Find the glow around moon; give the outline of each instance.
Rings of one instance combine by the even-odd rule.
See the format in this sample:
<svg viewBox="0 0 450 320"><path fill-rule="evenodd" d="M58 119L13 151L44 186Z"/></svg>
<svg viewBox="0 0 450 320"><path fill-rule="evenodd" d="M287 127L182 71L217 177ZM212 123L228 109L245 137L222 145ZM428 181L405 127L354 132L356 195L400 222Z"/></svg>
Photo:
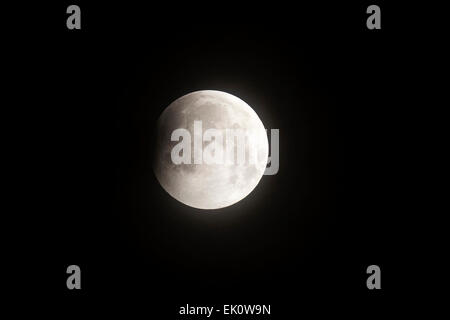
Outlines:
<svg viewBox="0 0 450 320"><path fill-rule="evenodd" d="M258 184L266 168L268 156L268 141L266 132L263 124L255 112L247 103L232 95L221 91L204 90L193 92L181 97L170 104L161 115L157 124L157 137L154 164L155 175L163 188L174 198L189 206L202 209L217 209L232 205L246 197ZM240 150L239 138L230 137L230 132L245 132L245 143ZM205 161L209 159L221 159L231 154L234 163L228 163ZM245 157L245 162L236 161L243 153ZM182 129L175 132L187 133L182 137L173 132L178 129ZM211 137L211 132L221 133ZM174 161L174 157L185 161Z"/></svg>

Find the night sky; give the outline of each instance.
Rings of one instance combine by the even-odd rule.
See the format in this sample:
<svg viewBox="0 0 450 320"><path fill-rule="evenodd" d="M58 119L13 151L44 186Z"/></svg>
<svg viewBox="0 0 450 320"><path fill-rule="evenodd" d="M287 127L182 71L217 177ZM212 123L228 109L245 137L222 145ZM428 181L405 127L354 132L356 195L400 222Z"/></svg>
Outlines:
<svg viewBox="0 0 450 320"><path fill-rule="evenodd" d="M34 37L29 81L35 83L34 92L40 101L29 117L39 129L29 139L41 142L31 153L36 155L35 164L39 169L32 181L41 218L36 220L37 237L27 261L39 261L44 272L37 288L36 301L41 297L54 305L56 314L107 316L122 314L131 319L184 319L176 314L182 305L271 304L273 318L351 316L359 319L384 314L401 290L399 282L393 281L400 266L396 262L399 245L395 242L396 210L395 155L397 143L391 139L397 113L394 93L398 84L399 30L394 22L394 9L382 3L382 30L367 30L366 23L368 3L353 4L329 3L305 4L259 3L252 5L225 2L201 4L105 3L100 5L78 0L81 9L82 30L68 30L65 25L69 1L46 7L45 19ZM161 187L153 174L151 162L155 124L160 114L175 99L193 91L207 89L225 91L245 100L256 111L266 128L280 130L280 169L276 176L264 176L253 192L235 205L211 213L186 206L172 198ZM80 265L82 272L82 291L69 291L66 287L66 267L72 264ZM368 290L366 268L372 264L380 265L382 272L382 290Z"/></svg>

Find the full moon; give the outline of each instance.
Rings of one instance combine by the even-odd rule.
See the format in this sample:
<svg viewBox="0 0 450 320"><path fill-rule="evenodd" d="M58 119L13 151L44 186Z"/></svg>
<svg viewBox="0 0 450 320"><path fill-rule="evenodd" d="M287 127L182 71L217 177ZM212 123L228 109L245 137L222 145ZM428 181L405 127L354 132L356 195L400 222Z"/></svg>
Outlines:
<svg viewBox="0 0 450 320"><path fill-rule="evenodd" d="M163 112L158 120L156 135L156 147L153 168L156 176L163 189L174 198L186 205L201 209L219 209L235 204L250 194L260 181L266 168L268 157L268 141L266 132L263 124L256 113L247 103L235 96L224 92L211 90L203 90L190 93L179 98L171 103ZM230 131L237 132L245 132L245 144L243 148L246 161L240 163L236 161L232 164L218 163L207 163L206 158L226 154L226 142L230 142L228 135ZM174 132L178 128L190 133L190 139L174 136ZM236 138L233 148L233 160L237 159L239 144ZM184 156L186 161L182 163L174 163L174 154ZM175 147L181 143L186 143L188 147L179 153ZM220 136L207 135L208 129L217 129L213 132L221 132ZM250 154L254 155L254 161L249 161ZM198 132L200 122L202 131ZM213 142L215 148L210 147Z"/></svg>

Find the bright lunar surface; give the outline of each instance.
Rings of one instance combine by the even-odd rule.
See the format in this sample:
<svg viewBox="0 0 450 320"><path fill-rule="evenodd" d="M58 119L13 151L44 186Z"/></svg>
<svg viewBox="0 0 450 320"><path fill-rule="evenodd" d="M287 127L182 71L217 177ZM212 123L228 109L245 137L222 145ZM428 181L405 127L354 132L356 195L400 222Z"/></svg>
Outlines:
<svg viewBox="0 0 450 320"><path fill-rule="evenodd" d="M153 167L157 178L161 185L172 197L189 206L202 209L218 209L232 205L246 197L256 186L262 177L265 170L268 158L268 141L266 132L263 124L253 109L242 100L230 94L220 91L204 90L190 93L179 98L170 104L161 115L157 124L157 134L156 149ZM226 153L226 129L241 129L245 134L245 163L240 163L236 160L234 164L205 163L195 164L194 157L195 152L194 139L201 139L202 159L205 159L205 152L211 152L211 155ZM182 127L190 132L191 163L174 164L172 154L175 146L185 139L178 137L174 142L172 138L173 131ZM206 139L205 131L212 128L223 132L223 140L216 137ZM201 121L202 126L201 137L194 129L194 121ZM210 143L217 142L214 148L207 148ZM250 161L250 153L255 156L256 161ZM237 159L237 148L238 143L236 138L235 159ZM184 150L179 154L184 155Z"/></svg>

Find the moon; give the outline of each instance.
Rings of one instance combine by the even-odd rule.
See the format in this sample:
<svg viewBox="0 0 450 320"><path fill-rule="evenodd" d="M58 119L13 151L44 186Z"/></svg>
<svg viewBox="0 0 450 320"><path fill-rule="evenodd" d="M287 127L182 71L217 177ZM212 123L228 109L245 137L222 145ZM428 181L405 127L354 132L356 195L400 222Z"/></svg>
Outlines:
<svg viewBox="0 0 450 320"><path fill-rule="evenodd" d="M174 101L166 108L158 119L156 133L156 150L153 162L153 168L157 179L163 188L167 192L174 198L184 204L198 209L217 209L230 206L240 201L253 191L261 179L266 168L268 157L268 138L263 124L254 110L246 103L237 97L225 92L212 90L202 90L187 94ZM226 129L241 129L245 131L246 141L252 141L245 144L245 155L249 156L250 148L256 153L256 161L230 165L221 164L191 163L175 164L171 157L172 148L180 142L172 140L172 134L175 129L184 128L194 137L194 121L201 121L203 133L209 129L217 129L227 133ZM206 142L203 135L202 145L203 151L212 140ZM224 143L215 145L219 148L225 149ZM192 150L194 145L192 137L191 142ZM224 134L223 141L227 141Z"/></svg>

